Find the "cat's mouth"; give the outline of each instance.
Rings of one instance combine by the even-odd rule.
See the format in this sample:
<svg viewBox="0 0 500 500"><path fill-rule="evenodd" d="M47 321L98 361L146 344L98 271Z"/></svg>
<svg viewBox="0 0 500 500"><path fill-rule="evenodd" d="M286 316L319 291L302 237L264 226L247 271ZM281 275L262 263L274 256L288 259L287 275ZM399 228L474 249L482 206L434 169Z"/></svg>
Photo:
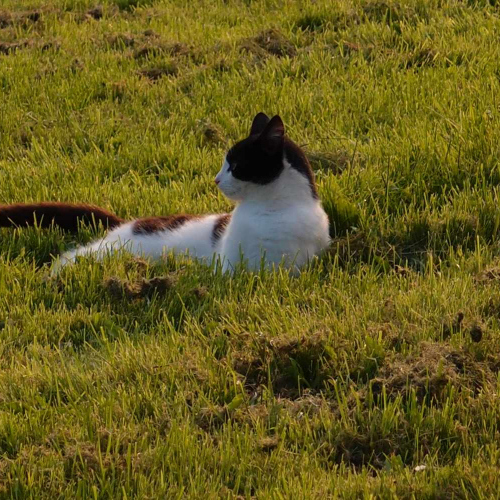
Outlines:
<svg viewBox="0 0 500 500"><path fill-rule="evenodd" d="M215 183L216 182L218 188L225 196L231 200L236 201L240 201L241 199L241 190L237 188L234 186L230 185L229 186L227 182L221 182L220 179L218 183L216 179Z"/></svg>

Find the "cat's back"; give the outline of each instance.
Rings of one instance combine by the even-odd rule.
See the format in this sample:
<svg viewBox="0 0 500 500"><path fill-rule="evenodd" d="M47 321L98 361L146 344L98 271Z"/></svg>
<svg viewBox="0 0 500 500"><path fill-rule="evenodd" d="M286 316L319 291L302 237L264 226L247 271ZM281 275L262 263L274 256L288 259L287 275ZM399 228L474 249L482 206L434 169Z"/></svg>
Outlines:
<svg viewBox="0 0 500 500"><path fill-rule="evenodd" d="M167 252L172 251L176 253L188 254L194 257L212 259L219 241L231 216L226 214L192 215L181 214L177 215L145 218L132 221L121 226L106 236L104 243L123 242L125 247L132 252L155 258L159 258Z"/></svg>

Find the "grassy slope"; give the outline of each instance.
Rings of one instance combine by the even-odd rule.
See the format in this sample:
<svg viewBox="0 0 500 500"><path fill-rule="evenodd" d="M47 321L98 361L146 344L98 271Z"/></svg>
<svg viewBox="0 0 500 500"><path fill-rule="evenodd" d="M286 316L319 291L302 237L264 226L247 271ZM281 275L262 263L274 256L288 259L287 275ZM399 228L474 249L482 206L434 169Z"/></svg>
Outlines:
<svg viewBox="0 0 500 500"><path fill-rule="evenodd" d="M229 210L230 205L212 186L226 146L246 134L254 112L281 113L291 137L306 146L315 161L320 191L337 239L330 253L295 280L280 274L217 276L196 263L180 260L146 268L126 257L101 265L83 261L54 282L44 280L44 263L73 240L57 231L0 231L0 496L22 498L85 495L96 497L248 497L401 496L484 497L500 495L500 409L497 392L500 363L500 273L495 269L498 252L500 20L498 7L479 1L338 1L148 1L135 8L125 0L104 3L104 17L97 21L82 15L94 5L86 0L26 1L22 9L40 8L42 17L35 23L21 16L17 0L3 0L0 22L0 166L0 201L83 200L102 205L124 216ZM168 274L175 283L166 290L133 300L109 294L102 282L110 276L129 281ZM287 39L275 43L288 56L272 55L250 38L272 27ZM168 74L153 82L138 72L158 68ZM85 242L93 235L83 228L77 241Z"/></svg>

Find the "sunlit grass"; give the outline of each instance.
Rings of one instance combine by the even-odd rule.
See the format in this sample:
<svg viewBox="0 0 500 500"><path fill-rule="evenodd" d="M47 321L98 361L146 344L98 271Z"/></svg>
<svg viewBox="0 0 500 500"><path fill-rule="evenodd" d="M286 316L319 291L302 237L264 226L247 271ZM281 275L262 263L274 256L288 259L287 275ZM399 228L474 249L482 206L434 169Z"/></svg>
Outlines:
<svg viewBox="0 0 500 500"><path fill-rule="evenodd" d="M75 236L40 229L0 230L0 496L7 498L80 497L109 498L269 498L367 497L494 498L500 496L499 465L500 273L499 256L500 14L495 2L358 0L354 2L116 0L103 2L102 12L86 0L3 2L0 11L0 203L50 200L94 202L124 217L227 211L232 207L212 183L228 145L245 136L256 112L280 113L290 136L310 154L334 239L331 250L294 279L283 272L223 276L207 266L183 258L152 266L124 255L101 264L83 260L53 281L46 277L51 258L70 246L90 240L96 233L85 227Z"/></svg>

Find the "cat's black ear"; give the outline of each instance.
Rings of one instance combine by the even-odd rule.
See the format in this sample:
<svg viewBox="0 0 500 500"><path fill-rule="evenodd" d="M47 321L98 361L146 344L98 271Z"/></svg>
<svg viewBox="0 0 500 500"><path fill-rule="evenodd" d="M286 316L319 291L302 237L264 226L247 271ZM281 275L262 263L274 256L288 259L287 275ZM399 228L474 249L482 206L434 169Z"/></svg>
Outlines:
<svg viewBox="0 0 500 500"><path fill-rule="evenodd" d="M285 131L283 122L279 115L275 115L269 122L261 134L259 140L261 143L264 150L270 154L274 154L283 146Z"/></svg>
<svg viewBox="0 0 500 500"><path fill-rule="evenodd" d="M263 131L270 120L268 116L264 113L263 112L259 112L255 117L252 123L250 134L251 135L259 134Z"/></svg>

